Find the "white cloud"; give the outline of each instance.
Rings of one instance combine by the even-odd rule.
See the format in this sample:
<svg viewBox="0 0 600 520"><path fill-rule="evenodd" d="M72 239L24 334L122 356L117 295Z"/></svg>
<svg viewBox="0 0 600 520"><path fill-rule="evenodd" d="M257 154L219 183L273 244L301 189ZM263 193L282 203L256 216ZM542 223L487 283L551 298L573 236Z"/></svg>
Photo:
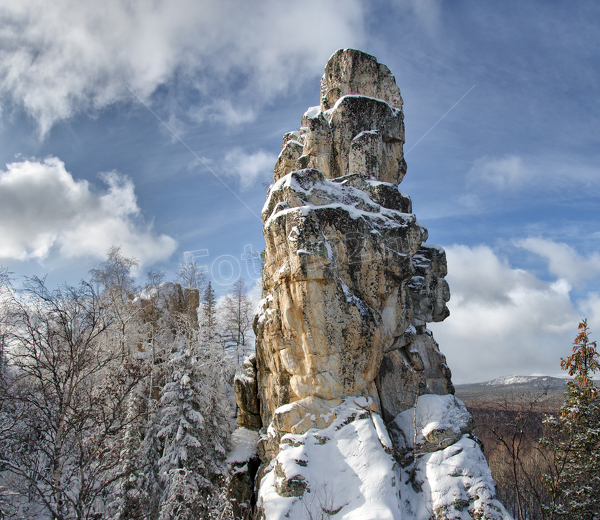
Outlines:
<svg viewBox="0 0 600 520"><path fill-rule="evenodd" d="M238 147L227 154L225 158L225 172L231 174L238 176L242 190L249 188L258 180L262 178L267 179L272 179L272 173L277 157L263 150L259 150L251 154L248 154Z"/></svg>
<svg viewBox="0 0 600 520"><path fill-rule="evenodd" d="M451 316L441 324L430 324L443 352L447 354L449 364L458 383L488 380L501 375L542 373L560 374L559 359L569 353L572 340L575 336L580 318L570 298L570 286L564 279L551 282L542 281L528 271L513 268L506 259L501 258L488 246L469 247L462 245L455 245L447 249L448 267L448 280L452 295L449 305Z"/></svg>
<svg viewBox="0 0 600 520"><path fill-rule="evenodd" d="M496 158L484 157L476 160L473 166L467 174L467 183L471 186L488 186L498 190L503 190L523 186L534 174L530 168L525 167L524 162L522 158L514 155L508 155L504 157Z"/></svg>
<svg viewBox="0 0 600 520"><path fill-rule="evenodd" d="M441 20L441 2L438 0L408 0L408 3L415 16L431 36L435 35L438 30Z"/></svg>
<svg viewBox="0 0 600 520"><path fill-rule="evenodd" d="M231 127L250 122L254 120L256 116L256 112L253 108L245 106L236 106L231 100L223 99L217 99L209 104L200 107L196 107L189 113L193 120L200 123L206 119L214 122L217 121Z"/></svg>
<svg viewBox="0 0 600 520"><path fill-rule="evenodd" d="M523 157L513 154L497 157L484 156L474 161L473 165L466 175L466 186L470 194L475 191L481 195L491 193L496 196L500 192L507 194L514 192L519 192L530 197L535 193L549 191L557 193L563 197L568 194L573 195L584 190L588 194L592 191L596 192L600 191L600 170L596 163L590 162L574 161L573 157L562 156L558 154L550 155L546 153L544 156L529 156Z"/></svg>
<svg viewBox="0 0 600 520"><path fill-rule="evenodd" d="M600 274L600 253L594 252L586 257L581 256L571 247L563 243L558 243L551 240L535 237L532 237L514 242L519 246L544 258L548 261L548 266L549 272L561 279L563 279L574 285L580 285L583 281L595 278Z"/></svg>
<svg viewBox="0 0 600 520"><path fill-rule="evenodd" d="M6 100L11 99L37 119L42 135L57 121L71 117L83 110L98 110L114 102L132 98L126 86L145 99L157 88L176 75L195 87L204 99L220 99L209 108L210 113L222 112L227 117L245 121L252 116L252 105L267 102L273 95L315 75L338 46L357 46L362 40L363 13L360 0L307 1L282 4L276 0L261 0L254 2L239 0L107 0L100 2L82 2L75 0L21 0L17 2L5 2L0 11L0 92Z"/></svg>
<svg viewBox="0 0 600 520"><path fill-rule="evenodd" d="M582 313L582 317L586 317L591 331L591 341L597 341L600 345L600 293L596 292L592 292L587 295L587 297L579 302L579 307Z"/></svg>
<svg viewBox="0 0 600 520"><path fill-rule="evenodd" d="M477 212L482 209L482 203L481 199L478 195L471 193L466 192L459 197L459 203L463 206L472 211Z"/></svg>
<svg viewBox="0 0 600 520"><path fill-rule="evenodd" d="M176 248L176 241L167 235L158 235L152 230L152 226L143 224L131 180L114 172L102 174L107 189L103 192L93 189L86 180L75 180L58 158L49 158L41 162L32 160L8 164L6 171L0 173L0 258L8 260L45 259L55 248L63 258L90 256L103 258L108 248L113 244L120 244L125 254L136 257L141 263L151 263L169 258Z"/></svg>

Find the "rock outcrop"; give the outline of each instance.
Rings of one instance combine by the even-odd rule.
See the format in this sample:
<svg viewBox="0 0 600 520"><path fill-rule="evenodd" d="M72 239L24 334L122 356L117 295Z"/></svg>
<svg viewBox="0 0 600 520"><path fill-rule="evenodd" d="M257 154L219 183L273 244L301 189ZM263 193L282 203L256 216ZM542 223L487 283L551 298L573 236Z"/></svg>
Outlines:
<svg viewBox="0 0 600 520"><path fill-rule="evenodd" d="M256 357L247 361L236 382L240 426L261 431L257 449L262 464L255 478L259 514L268 519L316 517L313 509L341 518L509 518L496 499L488 467L472 432L472 423L464 405L454 398L450 370L426 323L444 320L449 314L446 258L443 248L426 244L427 232L412 212L411 199L397 189L406 172L402 96L388 68L360 50L338 50L328 61L322 81L320 105L309 109L302 118L300 130L286 133L262 216L266 246L263 274L263 296L255 319ZM448 475L433 472L431 464L445 464Z"/></svg>

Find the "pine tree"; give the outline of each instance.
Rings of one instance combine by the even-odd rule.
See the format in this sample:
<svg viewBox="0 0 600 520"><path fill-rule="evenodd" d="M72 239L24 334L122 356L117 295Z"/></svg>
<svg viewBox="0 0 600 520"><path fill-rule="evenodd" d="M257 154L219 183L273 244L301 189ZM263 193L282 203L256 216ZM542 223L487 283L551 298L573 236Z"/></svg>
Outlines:
<svg viewBox="0 0 600 520"><path fill-rule="evenodd" d="M160 426L154 419L155 400L149 399L147 391L141 391L129 403L132 416L138 414L140 409L145 408L149 417L147 421L140 420L131 421L122 441L123 476L113 494L113 499L102 516L108 520L144 520L156 517L161 489L158 473L158 461L161 455L161 446L156 434Z"/></svg>
<svg viewBox="0 0 600 520"><path fill-rule="evenodd" d="M564 401L557 416L549 416L545 422L548 432L542 441L544 446L555 453L555 470L544 478L553 500L548 512L551 518L594 520L600 519L600 390L591 377L600 368L599 357L595 342L590 341L587 320L583 320L579 325L580 332L573 343L573 354L566 359L561 359L561 368L575 378L568 382Z"/></svg>
<svg viewBox="0 0 600 520"><path fill-rule="evenodd" d="M169 361L169 380L164 386L157 413L161 428L156 434L163 444L163 454L158 463L164 490L160 502L158 518L162 520L208 518L214 509L222 507L220 496L219 479L224 469L223 461L226 453L226 442L231 430L225 386L229 371L228 363L214 341L199 340L198 332L194 329L181 331L177 338L174 351Z"/></svg>
<svg viewBox="0 0 600 520"><path fill-rule="evenodd" d="M217 306L215 293L210 282L208 283L201 302L202 314L201 325L205 342L206 341L214 341L217 335Z"/></svg>
<svg viewBox="0 0 600 520"><path fill-rule="evenodd" d="M157 434L164 442L163 455L159 462L161 476L165 482L165 493L161 507L161 518L177 518L174 513L181 517L180 508L185 505L176 503L178 494L184 496L185 492L174 493L174 489L182 486L181 478L185 476L192 496L187 498L192 502L196 500L199 484L194 477L203 478L194 471L202 446L198 436L203 427L204 418L201 412L195 385L195 360L190 349L183 344L173 354L169 362L171 366L171 381L165 385L161 399L161 408L162 412L161 423L162 428ZM207 481L201 483L206 486L211 484Z"/></svg>

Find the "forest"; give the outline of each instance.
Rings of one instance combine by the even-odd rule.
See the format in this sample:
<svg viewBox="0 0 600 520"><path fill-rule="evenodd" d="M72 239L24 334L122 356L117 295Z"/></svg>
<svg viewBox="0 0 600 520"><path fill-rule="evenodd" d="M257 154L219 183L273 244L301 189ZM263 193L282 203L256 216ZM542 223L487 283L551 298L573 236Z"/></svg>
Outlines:
<svg viewBox="0 0 600 520"><path fill-rule="evenodd" d="M123 255L119 247L111 247L105 261L90 271L89 279L76 286L47 287L43 278L26 278L19 290L14 289L7 269L1 270L0 299L0 518L104 519L144 519L231 518L224 490L225 459L229 437L235 426L235 401L232 394L232 380L238 363L253 346L250 334L254 304L242 279L233 284L228 295L217 300L214 290L195 263L181 265L176 283L165 282L163 273L150 270L144 287L137 286L133 274L138 262Z"/></svg>

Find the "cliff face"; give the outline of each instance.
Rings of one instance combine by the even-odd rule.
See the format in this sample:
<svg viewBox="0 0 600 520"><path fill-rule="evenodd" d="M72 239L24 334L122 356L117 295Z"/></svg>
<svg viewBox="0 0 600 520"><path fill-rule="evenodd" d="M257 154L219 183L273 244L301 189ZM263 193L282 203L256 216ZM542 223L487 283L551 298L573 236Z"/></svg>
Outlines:
<svg viewBox="0 0 600 520"><path fill-rule="evenodd" d="M271 187L262 214L266 244L262 297L255 321L257 340L256 358L249 359L236 381L240 425L260 432L257 449L261 465L255 478L259 513L267 518L313 518L327 514L342 518L509 518L494 496L494 488L487 464L471 432L472 422L463 404L454 398L451 373L426 323L445 319L449 314L446 258L443 248L425 244L427 233L414 216L410 198L397 189L407 170L403 155L404 129L401 94L388 68L360 50L338 50L328 61L322 81L320 106L310 108L302 118L300 130L287 133L274 172L275 184Z"/></svg>

